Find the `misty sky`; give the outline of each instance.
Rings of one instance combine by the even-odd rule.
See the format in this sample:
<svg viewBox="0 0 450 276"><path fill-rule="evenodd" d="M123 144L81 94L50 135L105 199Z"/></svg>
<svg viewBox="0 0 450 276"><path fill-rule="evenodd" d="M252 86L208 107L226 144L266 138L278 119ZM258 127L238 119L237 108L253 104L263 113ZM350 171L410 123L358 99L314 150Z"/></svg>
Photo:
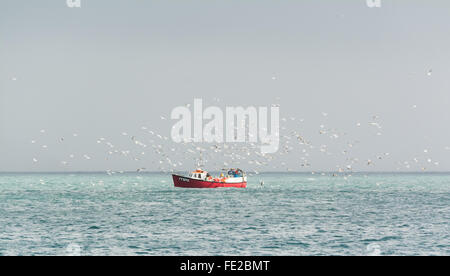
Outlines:
<svg viewBox="0 0 450 276"><path fill-rule="evenodd" d="M351 163L354 170L396 171L450 170L450 1L381 0L381 8L368 8L365 0L330 1L231 1L201 1L81 0L81 8L67 8L65 0L1 0L0 8L0 171L46 171L131 170L142 167L158 171L158 155L149 151L137 161L130 158L105 158L103 137L117 147L134 149L129 136L134 135L151 146L152 142L142 132L142 125L164 136L170 136L170 129L175 122L168 119L173 108L193 102L194 98L202 98L206 106L261 106L280 105L280 117L286 118L284 133L296 131L315 146L306 157L311 167L299 167L299 158L304 155L300 148L281 156L264 170L281 170L280 161L293 170L333 170ZM193 163L185 162L179 169L192 169ZM327 145L328 154L318 151L322 145ZM373 127L369 122L377 122L382 128ZM330 138L331 133L340 133L338 138ZM160 142L172 148L170 140ZM369 158L375 165L366 165Z"/></svg>

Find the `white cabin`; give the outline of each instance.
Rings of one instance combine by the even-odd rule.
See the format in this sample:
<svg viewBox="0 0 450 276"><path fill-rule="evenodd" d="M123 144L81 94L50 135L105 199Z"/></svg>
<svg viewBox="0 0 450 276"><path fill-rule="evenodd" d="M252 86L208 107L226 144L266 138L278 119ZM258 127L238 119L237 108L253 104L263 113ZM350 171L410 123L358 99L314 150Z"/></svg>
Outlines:
<svg viewBox="0 0 450 276"><path fill-rule="evenodd" d="M199 169L197 170L196 170L190 173L189 177L196 179L202 180L206 180L207 176L208 173L205 171Z"/></svg>

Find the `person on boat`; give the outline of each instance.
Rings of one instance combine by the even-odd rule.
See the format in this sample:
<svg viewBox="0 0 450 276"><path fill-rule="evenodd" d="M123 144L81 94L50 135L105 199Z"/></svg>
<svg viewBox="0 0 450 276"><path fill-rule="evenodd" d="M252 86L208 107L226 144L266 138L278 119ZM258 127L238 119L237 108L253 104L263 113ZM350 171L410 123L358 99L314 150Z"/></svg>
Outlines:
<svg viewBox="0 0 450 276"><path fill-rule="evenodd" d="M238 174L238 170L232 169L231 168L228 172L228 175L231 177L236 177L240 176Z"/></svg>
<svg viewBox="0 0 450 276"><path fill-rule="evenodd" d="M236 169L234 172L234 177L242 177L243 175L242 174L242 170L240 169Z"/></svg>
<svg viewBox="0 0 450 276"><path fill-rule="evenodd" d="M211 181L212 180L212 176L208 173L206 175L206 180Z"/></svg>
<svg viewBox="0 0 450 276"><path fill-rule="evenodd" d="M231 177L232 175L233 177L233 171L231 168L229 171L228 169L227 175Z"/></svg>

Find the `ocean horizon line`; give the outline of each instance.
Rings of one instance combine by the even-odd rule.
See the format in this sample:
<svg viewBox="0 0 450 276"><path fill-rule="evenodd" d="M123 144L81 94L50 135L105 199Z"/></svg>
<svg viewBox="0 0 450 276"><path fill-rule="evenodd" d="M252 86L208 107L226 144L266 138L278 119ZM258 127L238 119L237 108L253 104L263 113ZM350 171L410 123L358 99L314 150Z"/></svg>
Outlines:
<svg viewBox="0 0 450 276"><path fill-rule="evenodd" d="M327 171L261 171L257 173L257 175L262 174L311 174L315 175L320 174L336 174L340 175L361 174L450 174L450 171L355 171L349 172ZM0 171L0 174L108 174L108 171L100 170L93 171ZM109 171L113 174L177 174L191 172L187 170L185 171L176 171L172 172L154 171ZM213 173L220 173L224 171L217 171L213 170L208 172ZM249 174L255 175L254 171Z"/></svg>

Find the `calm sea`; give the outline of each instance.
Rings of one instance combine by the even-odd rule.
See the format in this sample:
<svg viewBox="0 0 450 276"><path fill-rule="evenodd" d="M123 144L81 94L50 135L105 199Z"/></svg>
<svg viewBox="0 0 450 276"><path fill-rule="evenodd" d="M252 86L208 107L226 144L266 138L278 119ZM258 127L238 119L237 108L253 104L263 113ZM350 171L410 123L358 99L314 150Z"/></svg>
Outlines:
<svg viewBox="0 0 450 276"><path fill-rule="evenodd" d="M170 176L165 174L123 174L110 176L106 174L18 174L2 173L0 177L0 255L362 255L450 255L450 174L356 174L347 178L328 175L270 173L249 177L248 189L188 189L174 188Z"/></svg>

